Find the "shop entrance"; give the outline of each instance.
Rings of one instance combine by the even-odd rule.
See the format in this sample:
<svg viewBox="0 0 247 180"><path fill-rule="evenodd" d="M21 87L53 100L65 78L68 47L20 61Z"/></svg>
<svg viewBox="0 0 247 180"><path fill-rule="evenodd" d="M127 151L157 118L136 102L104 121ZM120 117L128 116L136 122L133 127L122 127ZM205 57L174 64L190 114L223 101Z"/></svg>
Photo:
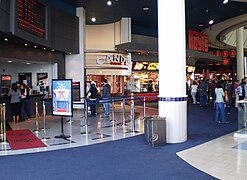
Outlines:
<svg viewBox="0 0 247 180"><path fill-rule="evenodd" d="M107 79L108 82L111 86L111 94L114 95L123 95L124 91L124 85L123 76L115 75L87 75L86 78L86 87L89 86L92 81L94 81L97 87L99 92L101 92L103 87L103 79Z"/></svg>

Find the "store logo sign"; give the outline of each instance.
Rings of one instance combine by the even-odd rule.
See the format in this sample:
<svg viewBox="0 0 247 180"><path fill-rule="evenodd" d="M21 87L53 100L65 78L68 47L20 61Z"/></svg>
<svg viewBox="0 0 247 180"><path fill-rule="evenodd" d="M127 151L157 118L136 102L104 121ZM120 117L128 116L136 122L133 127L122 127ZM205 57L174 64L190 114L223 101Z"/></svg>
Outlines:
<svg viewBox="0 0 247 180"><path fill-rule="evenodd" d="M105 57L101 57L97 58L96 63L97 61L97 64L101 65L105 64L116 65L127 65L127 60L128 60L127 58L122 56L123 55L106 55Z"/></svg>
<svg viewBox="0 0 247 180"><path fill-rule="evenodd" d="M194 31L190 29L189 32L189 44L188 42L189 46L189 49L205 52L208 52L208 36L205 34L198 32Z"/></svg>

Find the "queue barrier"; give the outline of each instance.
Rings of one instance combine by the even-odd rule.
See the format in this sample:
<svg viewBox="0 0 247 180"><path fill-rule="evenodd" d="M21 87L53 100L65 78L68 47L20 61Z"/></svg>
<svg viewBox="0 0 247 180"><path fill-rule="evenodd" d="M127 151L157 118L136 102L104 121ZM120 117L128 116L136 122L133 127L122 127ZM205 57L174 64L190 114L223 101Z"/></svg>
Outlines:
<svg viewBox="0 0 247 180"><path fill-rule="evenodd" d="M4 143L6 143L6 104L4 103L2 104L0 104L0 117L1 123L0 121L1 125L1 129L2 141Z"/></svg>

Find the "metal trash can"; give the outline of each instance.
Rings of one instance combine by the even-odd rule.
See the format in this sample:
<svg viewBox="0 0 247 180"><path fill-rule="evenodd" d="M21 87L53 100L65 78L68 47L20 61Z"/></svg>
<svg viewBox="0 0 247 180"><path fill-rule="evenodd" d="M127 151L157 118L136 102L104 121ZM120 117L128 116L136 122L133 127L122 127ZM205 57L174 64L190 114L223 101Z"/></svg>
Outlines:
<svg viewBox="0 0 247 180"><path fill-rule="evenodd" d="M157 146L161 146L166 144L166 118L162 117L146 117L144 120L144 134L145 138L144 141L145 143L154 147Z"/></svg>

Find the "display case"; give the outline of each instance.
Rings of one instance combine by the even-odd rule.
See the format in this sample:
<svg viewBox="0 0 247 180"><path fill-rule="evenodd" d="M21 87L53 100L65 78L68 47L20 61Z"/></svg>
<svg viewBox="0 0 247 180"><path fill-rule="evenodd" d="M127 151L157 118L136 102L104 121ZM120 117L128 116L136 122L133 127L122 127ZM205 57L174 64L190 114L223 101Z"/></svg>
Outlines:
<svg viewBox="0 0 247 180"><path fill-rule="evenodd" d="M234 133L234 137L238 137L247 138L247 125L246 127L247 123L247 99L245 100L237 101L238 105L238 131Z"/></svg>

